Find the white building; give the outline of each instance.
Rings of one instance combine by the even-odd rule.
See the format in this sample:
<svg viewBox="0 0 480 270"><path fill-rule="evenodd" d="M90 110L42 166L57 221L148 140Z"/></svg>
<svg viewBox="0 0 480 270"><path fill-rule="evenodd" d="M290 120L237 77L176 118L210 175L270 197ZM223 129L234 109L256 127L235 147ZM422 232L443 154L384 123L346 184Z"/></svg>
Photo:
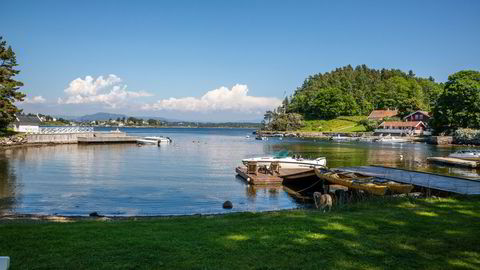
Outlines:
<svg viewBox="0 0 480 270"><path fill-rule="evenodd" d="M16 115L16 120L13 125L15 125L13 127L14 131L19 132L34 133L38 133L39 131L39 123L42 121L36 116L32 116L18 115L17 117Z"/></svg>
<svg viewBox="0 0 480 270"><path fill-rule="evenodd" d="M409 121L405 122L397 121L384 121L374 130L375 134L382 134L387 135L385 134L396 135L412 135L414 136L425 135L426 125L421 121Z"/></svg>

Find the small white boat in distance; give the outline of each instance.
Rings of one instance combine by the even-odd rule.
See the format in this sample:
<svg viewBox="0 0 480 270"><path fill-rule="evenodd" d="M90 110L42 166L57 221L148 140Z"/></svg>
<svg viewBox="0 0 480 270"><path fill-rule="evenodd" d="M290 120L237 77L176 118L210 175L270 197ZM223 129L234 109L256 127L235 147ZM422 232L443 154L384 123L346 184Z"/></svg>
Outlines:
<svg viewBox="0 0 480 270"><path fill-rule="evenodd" d="M173 141L168 137L151 136L143 138L146 140L151 140L156 141L162 143L170 143Z"/></svg>
<svg viewBox="0 0 480 270"><path fill-rule="evenodd" d="M386 136L377 140L377 142L390 143L405 143L409 141L406 139L398 138L391 136Z"/></svg>
<svg viewBox="0 0 480 270"><path fill-rule="evenodd" d="M455 152L450 154L449 153L449 157L463 159L476 160L480 160L480 150L459 150Z"/></svg>
<svg viewBox="0 0 480 270"><path fill-rule="evenodd" d="M354 140L355 138L344 136L340 136L339 134L336 136L332 136L330 139L337 142L345 142Z"/></svg>
<svg viewBox="0 0 480 270"><path fill-rule="evenodd" d="M137 139L137 143L140 144L150 144L159 145L165 143L171 143L172 141L169 137L165 137L149 136L151 137L146 137L142 139Z"/></svg>
<svg viewBox="0 0 480 270"><path fill-rule="evenodd" d="M322 157L315 159L308 159L288 157L257 157L255 158L251 158L243 159L242 162L245 166L249 162L257 162L257 165L262 166L264 165L269 167L272 162L278 162L281 168L285 169L302 168L326 167L326 158Z"/></svg>

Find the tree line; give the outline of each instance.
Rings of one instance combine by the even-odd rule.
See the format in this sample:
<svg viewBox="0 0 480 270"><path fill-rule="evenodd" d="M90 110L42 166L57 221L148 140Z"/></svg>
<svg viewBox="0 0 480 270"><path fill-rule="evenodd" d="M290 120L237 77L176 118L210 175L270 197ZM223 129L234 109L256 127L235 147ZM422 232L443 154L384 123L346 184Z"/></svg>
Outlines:
<svg viewBox="0 0 480 270"><path fill-rule="evenodd" d="M359 65L354 68L349 65L330 72L316 74L307 78L301 86L297 88L294 94L290 99L286 108L286 112L299 113L307 119L331 119L342 116L368 115L373 109L398 109L401 116L417 110L432 110L443 90L443 85L435 82L431 76L427 79L418 77L411 71L407 73L397 69L383 69L379 70L369 68L365 65Z"/></svg>
<svg viewBox="0 0 480 270"><path fill-rule="evenodd" d="M433 112L431 125L437 133L450 133L459 127L480 129L480 76L478 71L461 71L451 75L446 83L436 83L432 77L426 78L417 77L412 71L406 72L396 69L372 69L364 65L353 67L349 65L330 72L316 74L308 77L301 86L297 88L291 97L286 97L280 106L272 111L267 111L264 116L264 124L266 129L279 130L295 130L302 126L302 120L326 120L333 119L339 116L353 116L368 115L373 109L397 109L399 118L419 110Z"/></svg>

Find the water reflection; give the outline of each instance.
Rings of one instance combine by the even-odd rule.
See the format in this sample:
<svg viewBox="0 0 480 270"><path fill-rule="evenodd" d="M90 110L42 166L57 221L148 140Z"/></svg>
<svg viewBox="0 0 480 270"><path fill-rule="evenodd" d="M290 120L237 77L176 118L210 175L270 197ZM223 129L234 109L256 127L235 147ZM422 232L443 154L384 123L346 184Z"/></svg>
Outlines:
<svg viewBox="0 0 480 270"><path fill-rule="evenodd" d="M277 186L253 186L235 179L234 169L243 158L272 154L282 150L288 150L295 154L310 158L325 156L329 167L352 166L376 164L465 176L478 176L478 171L443 167L425 163L426 156L445 155L455 149L438 147L422 144L384 145L368 143L337 143L286 138L282 140L274 139L263 141L244 138L251 131L245 130L197 129L133 129L134 135L166 135L173 138L175 143L159 147L122 144L96 145L64 145L37 147L15 148L0 151L0 209L25 213L34 213L74 215L85 215L93 211L111 215L170 215L200 213L222 213L227 212L220 207L225 200L231 200L234 204L234 211L257 211L294 208L302 205Z"/></svg>
<svg viewBox="0 0 480 270"><path fill-rule="evenodd" d="M8 211L13 210L17 199L19 199L21 191L19 186L17 186L16 181L16 176L9 163L9 159L7 157L7 153L3 152L4 153L0 152L0 213L4 213Z"/></svg>

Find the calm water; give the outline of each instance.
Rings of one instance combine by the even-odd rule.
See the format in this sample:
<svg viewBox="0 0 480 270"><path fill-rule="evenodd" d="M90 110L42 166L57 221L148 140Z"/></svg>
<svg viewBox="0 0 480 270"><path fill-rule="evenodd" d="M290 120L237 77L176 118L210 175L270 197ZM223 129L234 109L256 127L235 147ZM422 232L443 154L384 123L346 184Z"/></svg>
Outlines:
<svg viewBox="0 0 480 270"><path fill-rule="evenodd" d="M10 212L73 215L86 215L93 211L108 215L168 215L220 213L234 211L259 211L294 208L302 206L280 188L256 188L235 177L234 169L243 158L272 154L284 150L307 157L325 156L329 167L377 164L472 177L478 177L478 171L429 165L425 163L426 156L445 155L456 149L449 147L439 147L423 144L340 143L297 139L293 138L281 140L273 138L267 141L259 141L245 136L253 130L241 129L132 129L123 129L129 134L138 136L163 135L171 137L175 143L159 147L149 146L140 147L130 144L96 145L66 145L34 147L0 150L0 213ZM233 210L223 210L221 206L225 200L231 200L234 205Z"/></svg>

